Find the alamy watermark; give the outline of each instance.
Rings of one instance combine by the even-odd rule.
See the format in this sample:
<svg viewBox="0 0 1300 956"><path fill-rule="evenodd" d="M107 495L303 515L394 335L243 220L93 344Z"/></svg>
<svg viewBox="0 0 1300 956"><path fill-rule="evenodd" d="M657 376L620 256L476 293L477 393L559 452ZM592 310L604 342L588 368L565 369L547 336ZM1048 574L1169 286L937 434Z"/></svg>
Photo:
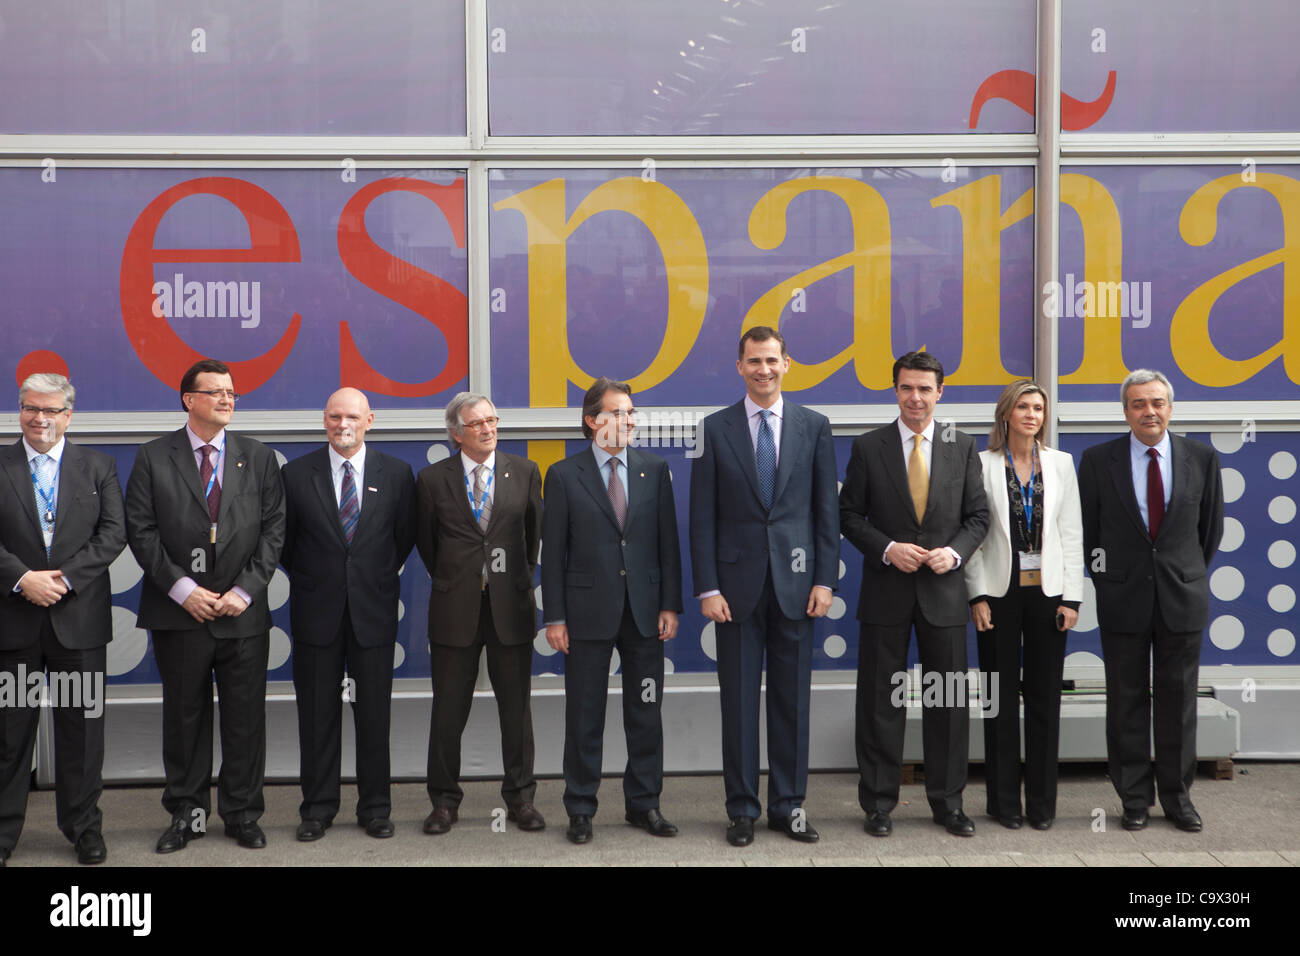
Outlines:
<svg viewBox="0 0 1300 956"><path fill-rule="evenodd" d="M104 674L100 671L50 671L47 683L44 670L38 669L29 672L25 663L21 663L12 671L0 671L0 708L15 707L60 707L82 709L86 718L97 719L103 714L105 694Z"/></svg>
<svg viewBox="0 0 1300 956"><path fill-rule="evenodd" d="M1050 318L1115 318L1130 319L1134 328L1147 328L1151 322L1151 281L1092 282L1088 281L1077 282L1073 273L1066 273L1064 284L1054 280L1043 285L1043 314Z"/></svg>

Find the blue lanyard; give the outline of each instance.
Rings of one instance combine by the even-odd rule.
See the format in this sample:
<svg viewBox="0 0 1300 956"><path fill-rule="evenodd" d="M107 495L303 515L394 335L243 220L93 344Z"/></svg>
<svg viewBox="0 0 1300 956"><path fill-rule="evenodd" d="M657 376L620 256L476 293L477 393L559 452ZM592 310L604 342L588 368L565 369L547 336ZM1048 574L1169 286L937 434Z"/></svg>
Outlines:
<svg viewBox="0 0 1300 956"><path fill-rule="evenodd" d="M1033 514L1033 491L1037 460L1037 444L1035 441L1031 459L1031 473L1027 485L1021 485L1015 471L1014 463L1011 456L1009 445L1005 447L1008 465L1015 479L1020 496L1028 530L1032 534ZM1025 488L1029 488L1029 495L1025 493Z"/></svg>
<svg viewBox="0 0 1300 956"><path fill-rule="evenodd" d="M476 521L480 521L483 509L486 503L487 495L488 491L491 487L495 476L495 470L493 467L485 484L483 494L481 499L476 502L468 473L463 472L463 475L472 511Z"/></svg>
<svg viewBox="0 0 1300 956"><path fill-rule="evenodd" d="M207 486L204 491L204 500L206 501L209 496L216 481L222 465L226 448L226 435L223 434L223 441L219 452L217 461L209 478ZM206 457L207 453L203 451L203 455Z"/></svg>
<svg viewBox="0 0 1300 956"><path fill-rule="evenodd" d="M55 515L55 504L57 497L57 489L59 474L59 470L56 463L55 472L49 495L41 489L34 470L29 471L34 489L44 503L45 507L44 520L48 523L53 524ZM53 463L54 459L48 458Z"/></svg>

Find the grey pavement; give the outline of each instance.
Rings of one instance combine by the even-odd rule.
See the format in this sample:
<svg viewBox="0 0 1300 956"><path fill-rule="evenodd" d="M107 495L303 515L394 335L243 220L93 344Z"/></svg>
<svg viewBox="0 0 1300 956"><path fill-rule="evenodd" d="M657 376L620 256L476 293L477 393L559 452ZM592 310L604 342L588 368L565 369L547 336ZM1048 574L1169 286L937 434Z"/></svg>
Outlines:
<svg viewBox="0 0 1300 956"><path fill-rule="evenodd" d="M244 850L223 835L220 818L212 819L208 835L177 853L159 857L152 847L169 820L160 803L160 785L107 788L101 801L110 856L103 866L182 867L241 866L743 866L1161 867L1296 866L1300 863L1300 763L1239 763L1234 781L1198 777L1191 795L1206 824L1201 834L1179 832L1154 808L1148 829L1131 833L1120 828L1118 801L1101 765L1063 765L1056 823L1050 831L1007 830L983 815L984 782L974 767L964 803L978 830L973 838L953 837L931 821L922 784L904 786L892 837L874 839L863 832L856 773L816 773L810 777L806 810L822 838L815 846L797 843L759 823L754 845L739 850L726 844L722 781L717 775L667 777L660 808L682 831L675 839L655 838L623 822L621 779L603 780L593 842L580 848L566 842L561 780L541 780L536 803L549 822L543 833L522 833L506 822L498 781L468 781L458 824L445 836L424 836L420 825L430 806L422 783L400 783L393 788L395 837L383 841L367 837L351 816L356 788L344 784L344 810L322 840L304 845L294 839L300 793L295 784L268 785L262 825L269 839L266 850ZM55 829L53 791L31 794L25 830L8 866L76 867L72 846Z"/></svg>

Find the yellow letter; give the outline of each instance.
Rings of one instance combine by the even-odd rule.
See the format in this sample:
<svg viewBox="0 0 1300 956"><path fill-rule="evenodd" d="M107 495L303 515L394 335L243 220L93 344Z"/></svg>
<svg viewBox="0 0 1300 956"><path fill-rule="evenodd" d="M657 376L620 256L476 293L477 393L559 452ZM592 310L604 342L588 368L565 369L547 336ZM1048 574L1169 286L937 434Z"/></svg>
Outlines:
<svg viewBox="0 0 1300 956"><path fill-rule="evenodd" d="M1069 173L1060 175L1060 201L1069 206L1079 215L1083 233L1085 295L1092 297L1094 289L1101 289L1103 283L1122 282L1122 235L1120 218L1112 197L1102 184L1087 175ZM1096 384L1121 382L1129 371L1123 361L1121 332L1123 319L1116 312L1103 317L1098 315L1094 299L1086 317L1065 320L1084 322L1083 357L1075 372L1060 375L1061 384Z"/></svg>
<svg viewBox="0 0 1300 956"><path fill-rule="evenodd" d="M1180 234L1189 245L1202 246L1214 239L1217 229L1217 207L1226 194L1236 188L1260 188L1272 195L1282 211L1282 247L1240 264L1212 278L1190 293L1176 309L1170 325L1171 350L1178 367L1190 378L1205 386L1222 387L1235 385L1249 379L1282 354L1286 373L1293 382L1300 382L1300 292L1294 273L1300 265L1294 227L1300 227L1300 184L1292 178L1274 173L1258 172L1253 182L1244 183L1239 174L1226 175L1202 185L1188 200L1179 219ZM1221 354L1213 344L1209 331L1210 312L1218 298L1235 284L1280 263L1283 267L1282 336L1276 344L1251 358L1237 361ZM1256 324L1256 317L1241 316L1238 322Z"/></svg>

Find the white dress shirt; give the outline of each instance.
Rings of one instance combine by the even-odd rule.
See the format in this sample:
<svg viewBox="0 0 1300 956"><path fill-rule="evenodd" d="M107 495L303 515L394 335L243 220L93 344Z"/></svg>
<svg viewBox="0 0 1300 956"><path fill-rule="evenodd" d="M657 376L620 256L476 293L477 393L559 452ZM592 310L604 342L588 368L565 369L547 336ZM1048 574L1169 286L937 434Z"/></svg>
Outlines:
<svg viewBox="0 0 1300 956"><path fill-rule="evenodd" d="M1167 511L1172 489L1171 441L1167 429L1160 440L1155 446L1149 446L1143 443L1130 431L1131 474L1136 498L1144 526L1149 528L1147 485L1150 458L1147 453L1150 448L1154 447L1157 452L1164 496L1164 503Z"/></svg>

